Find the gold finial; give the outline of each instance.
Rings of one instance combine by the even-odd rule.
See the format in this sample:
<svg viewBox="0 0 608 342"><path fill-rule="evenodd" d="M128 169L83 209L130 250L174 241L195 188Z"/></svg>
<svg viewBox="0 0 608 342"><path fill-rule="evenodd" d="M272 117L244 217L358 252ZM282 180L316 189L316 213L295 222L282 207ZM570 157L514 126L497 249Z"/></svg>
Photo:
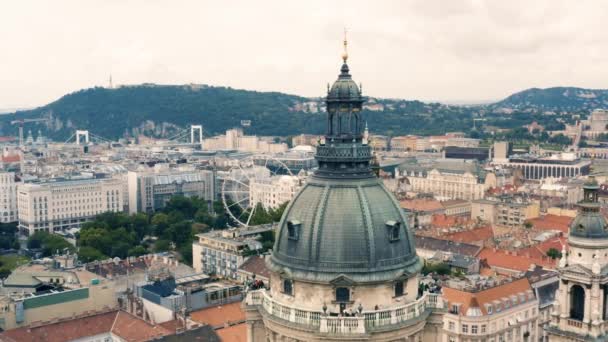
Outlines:
<svg viewBox="0 0 608 342"><path fill-rule="evenodd" d="M344 32L344 39L343 43L344 47L344 51L342 55L342 58L343 60L345 64L348 58L347 45L347 30L345 27Z"/></svg>

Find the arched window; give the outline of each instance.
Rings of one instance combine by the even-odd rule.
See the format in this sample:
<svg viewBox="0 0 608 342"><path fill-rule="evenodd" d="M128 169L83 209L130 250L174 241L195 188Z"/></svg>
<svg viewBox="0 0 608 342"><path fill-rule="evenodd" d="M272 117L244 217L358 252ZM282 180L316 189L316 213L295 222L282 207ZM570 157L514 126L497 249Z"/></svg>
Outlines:
<svg viewBox="0 0 608 342"><path fill-rule="evenodd" d="M584 317L585 295L585 290L579 285L574 285L571 289L570 294L571 298L570 299L570 318L573 319L582 321Z"/></svg>
<svg viewBox="0 0 608 342"><path fill-rule="evenodd" d="M336 296L336 302L349 302L350 300L350 291L348 288L344 287L338 287L335 292Z"/></svg>
<svg viewBox="0 0 608 342"><path fill-rule="evenodd" d="M286 278L283 282L283 293L289 295L293 295L293 284L291 280L287 279Z"/></svg>

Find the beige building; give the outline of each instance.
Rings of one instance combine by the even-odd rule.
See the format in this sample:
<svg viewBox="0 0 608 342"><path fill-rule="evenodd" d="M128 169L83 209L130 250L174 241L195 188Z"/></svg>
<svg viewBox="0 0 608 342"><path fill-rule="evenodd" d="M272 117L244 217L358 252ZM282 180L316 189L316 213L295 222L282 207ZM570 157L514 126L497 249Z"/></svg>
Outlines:
<svg viewBox="0 0 608 342"><path fill-rule="evenodd" d="M410 186L410 191L421 193L429 193L442 200L454 199L473 200L479 199L484 197L486 190L496 185L496 177L493 173L481 174L473 170L457 168L444 168L440 167L433 167L429 170L403 170L403 176L407 177Z"/></svg>
<svg viewBox="0 0 608 342"><path fill-rule="evenodd" d="M511 196L507 196L497 200L483 199L475 200L471 202L471 218L494 224L511 227L516 226L523 226L527 220L540 217L540 204L535 201L522 201Z"/></svg>
<svg viewBox="0 0 608 342"><path fill-rule="evenodd" d="M192 265L196 272L220 276L227 279L238 280L238 269L248 257L248 251L253 251L261 249L262 245L258 239L261 233L272 231L275 227L272 225L262 225L243 228L235 228L227 230L217 231L196 235L197 240L193 241L193 261Z"/></svg>
<svg viewBox="0 0 608 342"><path fill-rule="evenodd" d="M0 172L0 223L14 222L18 221L17 202L17 185L15 181L15 174L12 172Z"/></svg>
<svg viewBox="0 0 608 342"><path fill-rule="evenodd" d="M100 179L55 179L32 183L19 184L17 191L17 200L19 212L19 229L28 234L32 234L38 231L55 232L75 228L80 228L81 224L104 212L118 212L123 210L123 181L116 179L102 178Z"/></svg>
<svg viewBox="0 0 608 342"><path fill-rule="evenodd" d="M239 128L235 128L226 131L225 135L222 135L209 138L203 140L203 147L207 150L236 150L244 152L263 153L278 153L288 151L288 146L284 143L275 143L266 139L261 138L257 136L248 136L244 135L243 130Z"/></svg>
<svg viewBox="0 0 608 342"><path fill-rule="evenodd" d="M87 313L117 308L117 301L113 284L105 279L100 279L88 271L48 271L40 269L34 270L14 271L4 282L4 295L0 297L0 327L4 330L27 326L33 324L68 318Z"/></svg>
<svg viewBox="0 0 608 342"><path fill-rule="evenodd" d="M443 318L444 342L482 341L492 342L515 341L537 341L539 336L538 325L538 301L527 278L523 278L498 284L491 282L463 288L446 286L443 289L443 297L448 303L448 311Z"/></svg>
<svg viewBox="0 0 608 342"><path fill-rule="evenodd" d="M301 179L297 176L282 175L284 176L277 176L252 180L249 185L249 196L251 203L260 203L266 209L274 209L285 203L290 201L301 187Z"/></svg>

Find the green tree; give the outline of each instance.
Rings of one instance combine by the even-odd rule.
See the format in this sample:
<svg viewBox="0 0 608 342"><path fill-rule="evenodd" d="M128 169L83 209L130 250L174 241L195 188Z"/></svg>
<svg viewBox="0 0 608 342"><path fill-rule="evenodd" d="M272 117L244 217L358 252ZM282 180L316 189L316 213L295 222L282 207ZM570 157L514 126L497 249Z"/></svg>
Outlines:
<svg viewBox="0 0 608 342"><path fill-rule="evenodd" d="M154 247L154 251L157 252L161 252L168 251L171 249L170 246L170 241L161 239L159 239L155 242Z"/></svg>
<svg viewBox="0 0 608 342"><path fill-rule="evenodd" d="M152 218L151 222L154 227L154 234L158 236L161 235L168 228L169 224L169 219L168 215L162 212L157 212Z"/></svg>
<svg viewBox="0 0 608 342"><path fill-rule="evenodd" d="M562 257L562 253L560 251L555 248L549 248L551 249L547 250L546 255L554 260Z"/></svg>
<svg viewBox="0 0 608 342"><path fill-rule="evenodd" d="M129 248L128 254L129 256L133 256L137 257L142 255L147 254L147 249L142 246L136 246L130 249Z"/></svg>
<svg viewBox="0 0 608 342"><path fill-rule="evenodd" d="M97 260L103 260L109 258L103 254L98 250L92 247L88 246L84 246L79 248L78 252L78 256L79 260L86 263L91 262Z"/></svg>

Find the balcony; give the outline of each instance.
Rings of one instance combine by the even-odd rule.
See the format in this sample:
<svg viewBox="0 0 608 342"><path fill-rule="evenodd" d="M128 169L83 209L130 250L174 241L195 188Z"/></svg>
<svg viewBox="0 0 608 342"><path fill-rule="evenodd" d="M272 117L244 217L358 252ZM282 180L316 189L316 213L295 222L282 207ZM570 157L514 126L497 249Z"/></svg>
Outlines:
<svg viewBox="0 0 608 342"><path fill-rule="evenodd" d="M303 310L280 303L271 297L268 291L264 290L248 291L245 301L247 306L258 306L262 314L267 317L284 323L291 324L322 334L335 335L358 335L397 327L417 320L426 318L431 311L445 309L446 305L442 297L438 294L427 293L417 300L407 304L387 309L371 311L363 311L354 317L329 316L320 311L313 311Z"/></svg>

